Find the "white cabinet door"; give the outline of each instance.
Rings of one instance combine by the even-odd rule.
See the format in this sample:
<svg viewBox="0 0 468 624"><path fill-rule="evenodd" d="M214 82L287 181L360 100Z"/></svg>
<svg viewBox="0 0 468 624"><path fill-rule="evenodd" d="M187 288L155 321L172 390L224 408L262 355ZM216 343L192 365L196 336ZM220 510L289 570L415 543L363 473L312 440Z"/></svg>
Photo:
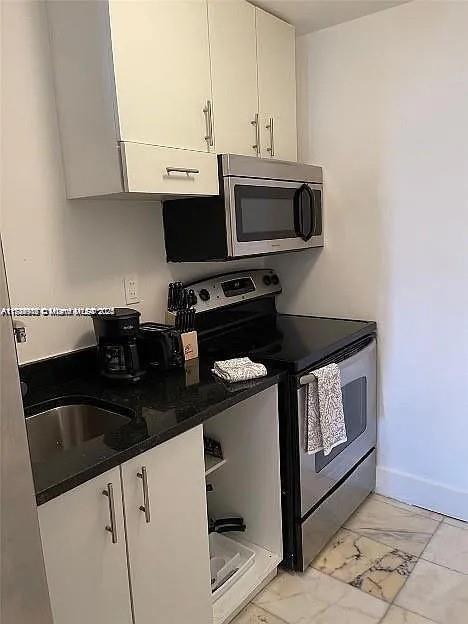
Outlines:
<svg viewBox="0 0 468 624"><path fill-rule="evenodd" d="M208 122L206 108L207 101L211 101L207 8L205 0L161 0L153 1L135 0L129 1L109 0L109 12L117 105L121 140L125 141L196 150L207 151Z"/></svg>
<svg viewBox="0 0 468 624"><path fill-rule="evenodd" d="M47 578L54 620L54 624L82 624L86 622L104 624L132 624L123 516L120 472L118 467L40 506L38 512ZM112 490L115 513L115 544L112 535L106 528L112 526L109 496L103 495L103 490L107 492L110 485Z"/></svg>
<svg viewBox="0 0 468 624"><path fill-rule="evenodd" d="M256 9L259 102L261 137L261 156L295 161L297 157L296 103L295 54L295 34L294 27L266 12L260 9Z"/></svg>
<svg viewBox="0 0 468 624"><path fill-rule="evenodd" d="M214 124L216 140L216 149L218 153L230 153L250 155L257 155L257 138L255 122L258 109L255 7L243 0L208 0L208 11L214 115Z"/></svg>
<svg viewBox="0 0 468 624"><path fill-rule="evenodd" d="M202 427L199 426L121 465L128 540L129 564L136 624L154 624L158 622L166 624L209 624L212 620L208 535L204 470Z"/></svg>

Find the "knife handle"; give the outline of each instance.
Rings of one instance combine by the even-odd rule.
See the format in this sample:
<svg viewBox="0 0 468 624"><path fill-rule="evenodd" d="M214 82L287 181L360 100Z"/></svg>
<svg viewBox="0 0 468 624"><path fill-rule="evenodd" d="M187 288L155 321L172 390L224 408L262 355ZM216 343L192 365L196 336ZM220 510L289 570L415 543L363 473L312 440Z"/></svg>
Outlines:
<svg viewBox="0 0 468 624"><path fill-rule="evenodd" d="M197 298L193 289L190 289L188 293L189 303L189 305L190 307L196 305L197 301Z"/></svg>

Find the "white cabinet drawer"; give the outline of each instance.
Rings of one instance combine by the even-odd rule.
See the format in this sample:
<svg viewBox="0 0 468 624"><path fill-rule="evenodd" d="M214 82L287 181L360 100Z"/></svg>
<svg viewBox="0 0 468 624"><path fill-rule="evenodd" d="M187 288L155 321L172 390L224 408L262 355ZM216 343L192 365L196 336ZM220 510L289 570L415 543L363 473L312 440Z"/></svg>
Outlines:
<svg viewBox="0 0 468 624"><path fill-rule="evenodd" d="M124 187L125 192L154 193L165 195L216 195L218 191L218 179L217 158L215 154L172 148L166 148L145 144L122 142L121 147Z"/></svg>

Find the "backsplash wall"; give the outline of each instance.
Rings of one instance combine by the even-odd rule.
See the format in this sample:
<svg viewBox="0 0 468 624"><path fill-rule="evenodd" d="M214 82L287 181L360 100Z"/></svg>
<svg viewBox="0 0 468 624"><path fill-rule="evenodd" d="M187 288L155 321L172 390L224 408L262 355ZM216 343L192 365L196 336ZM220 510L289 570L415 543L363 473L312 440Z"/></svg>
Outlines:
<svg viewBox="0 0 468 624"><path fill-rule="evenodd" d="M165 258L161 205L158 201L110 200L66 200L51 69L46 8L44 2L28 1L3 3L2 36L3 127L2 148L3 167L1 229L12 306L125 306L123 283L124 275L137 273L141 303L129 306L141 310L143 320L162 320L166 301L167 283L176 279L185 280L248 266L264 266L262 259L227 263L167 264ZM19 362L24 363L95 344L91 318L24 318L29 341L18 346Z"/></svg>

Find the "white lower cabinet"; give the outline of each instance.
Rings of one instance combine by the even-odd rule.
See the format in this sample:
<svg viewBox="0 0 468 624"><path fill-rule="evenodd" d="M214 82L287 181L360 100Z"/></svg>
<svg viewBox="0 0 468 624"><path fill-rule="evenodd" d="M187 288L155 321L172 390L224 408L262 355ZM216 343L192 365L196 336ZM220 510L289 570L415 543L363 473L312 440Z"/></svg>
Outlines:
<svg viewBox="0 0 468 624"><path fill-rule="evenodd" d="M173 438L39 507L38 511L47 577L55 624L227 624L275 576L282 557L282 539L278 404L277 387L273 386L211 417L203 424ZM215 519L232 516L244 518L245 532L228 534L232 544L238 542L253 555L250 567L233 574L228 585L216 597L211 594L210 552L208 536L208 517ZM223 448L224 460L205 465L203 434L218 441ZM211 485L207 502L206 485Z"/></svg>
<svg viewBox="0 0 468 624"><path fill-rule="evenodd" d="M204 471L202 427L199 426L166 442L56 498L38 508L40 526L48 584L55 624L132 624L132 599L136 624L183 624L209 624L212 620L208 536Z"/></svg>
<svg viewBox="0 0 468 624"><path fill-rule="evenodd" d="M39 521L54 624L132 624L128 576L120 471L117 467L38 507ZM105 526L111 527L110 503L114 504L114 538ZM104 495L110 491L112 498Z"/></svg>
<svg viewBox="0 0 468 624"><path fill-rule="evenodd" d="M205 488L205 475L202 428L197 427L129 461L121 466L127 524L129 565L136 624L153 624L159 622L166 624L209 624L212 620L208 535Z"/></svg>

